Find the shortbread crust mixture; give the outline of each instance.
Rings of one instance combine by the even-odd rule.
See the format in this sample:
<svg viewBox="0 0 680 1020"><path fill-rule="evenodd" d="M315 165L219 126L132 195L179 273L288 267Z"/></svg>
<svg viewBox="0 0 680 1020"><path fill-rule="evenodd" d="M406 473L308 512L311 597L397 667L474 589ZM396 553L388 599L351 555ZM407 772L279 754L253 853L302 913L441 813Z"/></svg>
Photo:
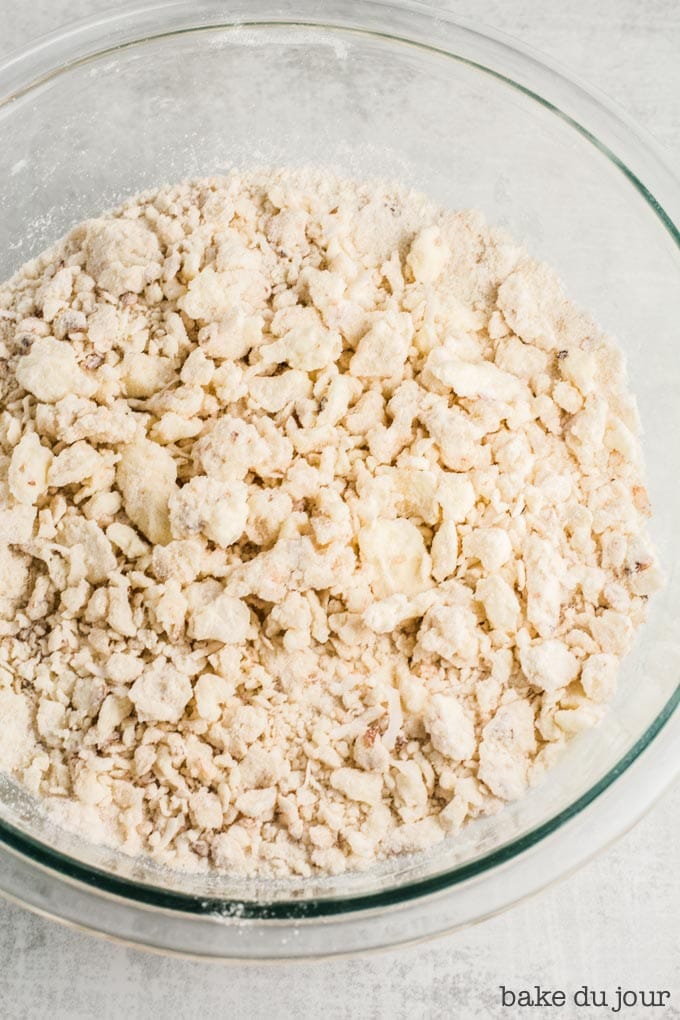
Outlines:
<svg viewBox="0 0 680 1020"><path fill-rule="evenodd" d="M574 734L600 721L659 574L644 526L650 507L641 480L637 418L620 351L564 296L556 276L474 212L444 213L422 196L382 184L356 184L316 172L239 173L160 189L82 225L0 288L0 766L14 774L72 829L172 867L286 876L365 867L388 854L423 849L524 793Z"/></svg>

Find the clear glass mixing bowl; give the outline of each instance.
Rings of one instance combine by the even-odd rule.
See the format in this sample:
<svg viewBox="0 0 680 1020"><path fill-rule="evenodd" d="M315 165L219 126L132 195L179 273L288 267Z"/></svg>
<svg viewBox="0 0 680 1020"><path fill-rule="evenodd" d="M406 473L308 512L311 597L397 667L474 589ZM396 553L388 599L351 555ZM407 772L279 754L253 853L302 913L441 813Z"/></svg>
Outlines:
<svg viewBox="0 0 680 1020"><path fill-rule="evenodd" d="M600 98L513 44L420 6L376 0L295 0L282 6L269 0L169 4L119 13L50 36L0 68L0 277L4 278L75 223L144 188L236 166L325 164L346 175L396 177L451 207L477 207L559 270L572 297L591 311L625 347L645 429L649 487L655 510L653 530L669 579L665 589L653 602L649 622L626 665L618 697L601 727L578 738L544 784L496 817L477 822L430 853L391 861L365 873L278 883L171 874L72 837L50 825L9 779L0 786L0 890L39 911L118 938L174 951L215 957L276 958L348 952L418 938L479 919L506 906L569 870L632 824L677 771L678 697L680 577L676 550L680 509L680 359L677 352L680 312L679 185L647 137Z"/></svg>

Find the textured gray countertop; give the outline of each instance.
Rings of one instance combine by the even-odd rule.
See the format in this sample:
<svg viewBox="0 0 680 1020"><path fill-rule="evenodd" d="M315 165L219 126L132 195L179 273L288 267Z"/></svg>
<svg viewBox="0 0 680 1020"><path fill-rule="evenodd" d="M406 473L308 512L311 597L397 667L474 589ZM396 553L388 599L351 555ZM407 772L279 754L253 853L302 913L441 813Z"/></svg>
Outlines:
<svg viewBox="0 0 680 1020"><path fill-rule="evenodd" d="M300 1018L450 1018L464 1020L510 1016L548 1017L557 1009L501 1009L497 986L576 989L584 983L593 988L671 989L673 997L668 1009L621 1010L621 1018L680 1017L680 957L677 951L680 909L678 830L680 788L676 785L629 834L577 873L528 902L471 929L419 946L354 960L252 967L186 962L113 945L66 929L0 900L0 1016L5 1020L73 1020L96 1017L134 1020L169 1016L204 1020L236 1014L249 1020ZM512 34L549 54L614 98L663 142L674 158L680 159L680 3L672 0L447 0L441 6ZM0 0L0 56L73 18L115 8L114 0ZM568 1006L560 1015L581 1019L609 1015L609 1009L570 1011Z"/></svg>

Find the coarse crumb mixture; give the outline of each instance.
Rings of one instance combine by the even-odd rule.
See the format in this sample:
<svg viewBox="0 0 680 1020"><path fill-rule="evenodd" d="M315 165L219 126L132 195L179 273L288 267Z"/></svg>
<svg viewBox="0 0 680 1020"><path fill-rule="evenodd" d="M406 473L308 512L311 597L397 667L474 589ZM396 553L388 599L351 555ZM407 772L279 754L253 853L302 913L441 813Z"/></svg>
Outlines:
<svg viewBox="0 0 680 1020"><path fill-rule="evenodd" d="M0 761L66 823L89 836L174 867L286 876L365 867L384 855L429 847L467 822L523 795L572 735L600 721L659 574L644 526L650 507L641 480L637 418L620 351L564 296L556 276L474 212L442 212L422 196L381 184L362 185L311 172L239 173L160 189L82 225L0 288Z"/></svg>

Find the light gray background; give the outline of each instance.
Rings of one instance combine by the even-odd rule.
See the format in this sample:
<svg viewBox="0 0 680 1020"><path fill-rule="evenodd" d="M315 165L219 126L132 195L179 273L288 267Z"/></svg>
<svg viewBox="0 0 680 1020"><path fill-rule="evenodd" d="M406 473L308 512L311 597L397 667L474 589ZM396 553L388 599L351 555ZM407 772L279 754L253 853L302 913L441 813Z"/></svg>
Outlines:
<svg viewBox="0 0 680 1020"><path fill-rule="evenodd" d="M618 1018L680 1017L680 895L678 835L680 788L676 785L635 829L582 870L531 901L477 927L421 946L348 961L251 967L186 962L119 947L69 930L0 901L0 1017L4 1020L78 1020L82 1018L210 1020L235 1014L245 1020L367 1018L472 1020L524 1016L539 1020L555 1014L583 1020L610 1015L609 1010L501 1010L497 985L519 988L536 984L573 991L585 983L600 990L665 988L674 994L667 1010L624 1010ZM443 0L441 6L501 29L544 51L613 97L663 142L677 162L680 154L680 1L664 0ZM69 20L118 6L111 0L0 0L0 56Z"/></svg>

